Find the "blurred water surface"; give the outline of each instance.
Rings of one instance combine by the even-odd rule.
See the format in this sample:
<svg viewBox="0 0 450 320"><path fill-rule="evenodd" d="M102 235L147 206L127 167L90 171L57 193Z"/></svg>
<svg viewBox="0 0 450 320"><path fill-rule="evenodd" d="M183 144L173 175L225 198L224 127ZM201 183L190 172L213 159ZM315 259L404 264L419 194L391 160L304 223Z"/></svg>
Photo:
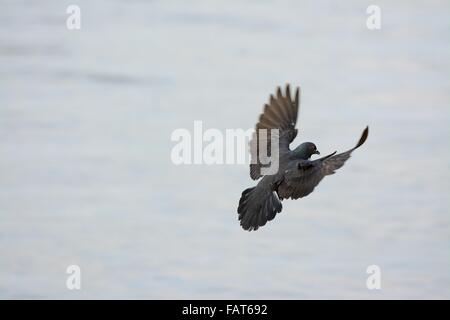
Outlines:
<svg viewBox="0 0 450 320"><path fill-rule="evenodd" d="M372 3L361 1L240 1L75 1L81 7L82 27L78 32L66 30L66 1L0 1L0 298L368 298L450 298L450 229L449 202L450 4L445 1L378 1L382 14L382 30L371 31L366 28L366 7ZM203 120L205 128L252 128L274 86L288 82L302 87L302 102L299 123L300 132L294 144L307 140L314 141L323 154L353 146L365 125L371 125L369 140L336 175L326 178L311 196L298 201L285 201L283 212L265 228L251 234L240 230L235 209L242 190L254 184L245 165L175 166L170 160L170 133L179 127L192 130L194 120ZM82 270L82 291L70 291L65 287L67 265L78 264ZM373 264L382 267L382 291L371 291L366 288L366 267Z"/></svg>

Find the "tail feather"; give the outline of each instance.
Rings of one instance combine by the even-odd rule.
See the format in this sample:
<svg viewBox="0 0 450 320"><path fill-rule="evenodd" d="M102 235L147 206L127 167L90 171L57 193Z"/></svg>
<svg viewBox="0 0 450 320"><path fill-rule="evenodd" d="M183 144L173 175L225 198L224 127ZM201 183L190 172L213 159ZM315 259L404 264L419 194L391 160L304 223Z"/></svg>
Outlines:
<svg viewBox="0 0 450 320"><path fill-rule="evenodd" d="M271 190L255 187L246 189L243 191L239 202L238 211L240 223L243 229L250 231L255 230L264 225L275 217L277 213L281 212L282 208L282 204L276 193Z"/></svg>

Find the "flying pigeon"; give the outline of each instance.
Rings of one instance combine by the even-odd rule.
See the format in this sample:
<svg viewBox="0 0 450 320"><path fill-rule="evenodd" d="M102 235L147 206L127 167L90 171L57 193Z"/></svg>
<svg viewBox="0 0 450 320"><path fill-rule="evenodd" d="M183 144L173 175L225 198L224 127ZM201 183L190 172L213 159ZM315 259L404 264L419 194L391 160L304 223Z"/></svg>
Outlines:
<svg viewBox="0 0 450 320"><path fill-rule="evenodd" d="M338 154L334 152L324 157L314 160L309 159L315 154L320 155L315 144L311 142L304 142L292 150L288 147L297 135L296 124L299 106L299 88L296 88L294 97L292 100L289 84L287 84L284 95L278 86L276 96L271 95L269 103L264 106L264 110L260 117L250 143L251 154L250 177L254 180L262 178L255 187L245 189L242 193L237 211L242 228L249 231L255 230L264 225L269 221L273 220L277 213L282 211L282 199L298 199L306 196L313 192L315 188L325 176L334 174L337 169L341 168L350 157L351 153L365 142L368 136L369 129L366 127L355 147L345 152ZM268 155L275 151L271 157L278 155L278 170L273 174L264 174L265 162L258 158L261 148L267 148ZM278 153L275 147L271 150L272 141L278 141ZM260 134L261 131L267 134Z"/></svg>

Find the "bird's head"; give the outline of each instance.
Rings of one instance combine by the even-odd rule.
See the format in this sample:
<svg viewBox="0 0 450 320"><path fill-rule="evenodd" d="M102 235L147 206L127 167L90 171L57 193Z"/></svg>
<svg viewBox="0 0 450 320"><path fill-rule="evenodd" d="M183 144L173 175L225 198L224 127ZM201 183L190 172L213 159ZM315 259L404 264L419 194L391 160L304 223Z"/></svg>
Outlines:
<svg viewBox="0 0 450 320"><path fill-rule="evenodd" d="M314 143L310 142L306 142L301 144L293 150L293 153L297 156L303 159L308 159L314 154L320 155L320 153L317 149L316 145Z"/></svg>

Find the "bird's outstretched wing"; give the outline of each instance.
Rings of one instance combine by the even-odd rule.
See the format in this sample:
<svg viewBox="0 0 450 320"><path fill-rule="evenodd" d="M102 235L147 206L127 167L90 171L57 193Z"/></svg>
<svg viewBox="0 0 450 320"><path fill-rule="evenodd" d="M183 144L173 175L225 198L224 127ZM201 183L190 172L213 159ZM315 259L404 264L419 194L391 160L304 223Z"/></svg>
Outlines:
<svg viewBox="0 0 450 320"><path fill-rule="evenodd" d="M352 152L359 147L366 141L368 134L368 127L366 127L362 134L360 139L355 147L343 153L335 155L336 152L322 158L312 161L304 160L295 161L285 173L284 179L278 187L278 194L281 199L285 199L289 198L296 199L309 195L325 176L334 174L337 169L341 168L350 157Z"/></svg>
<svg viewBox="0 0 450 320"><path fill-rule="evenodd" d="M287 84L284 95L280 87L277 88L276 97L271 95L268 104L265 104L263 113L260 116L254 133L250 142L251 157L250 174L251 178L255 180L261 177L261 168L263 165L258 157L260 148L265 148L267 145L267 151L263 150L267 155L272 157L271 148L271 129L278 129L279 152L280 162L283 156L289 154L289 144L293 141L297 134L295 127L297 120L299 104L299 88L297 87L295 92L294 99L292 99L289 84Z"/></svg>

